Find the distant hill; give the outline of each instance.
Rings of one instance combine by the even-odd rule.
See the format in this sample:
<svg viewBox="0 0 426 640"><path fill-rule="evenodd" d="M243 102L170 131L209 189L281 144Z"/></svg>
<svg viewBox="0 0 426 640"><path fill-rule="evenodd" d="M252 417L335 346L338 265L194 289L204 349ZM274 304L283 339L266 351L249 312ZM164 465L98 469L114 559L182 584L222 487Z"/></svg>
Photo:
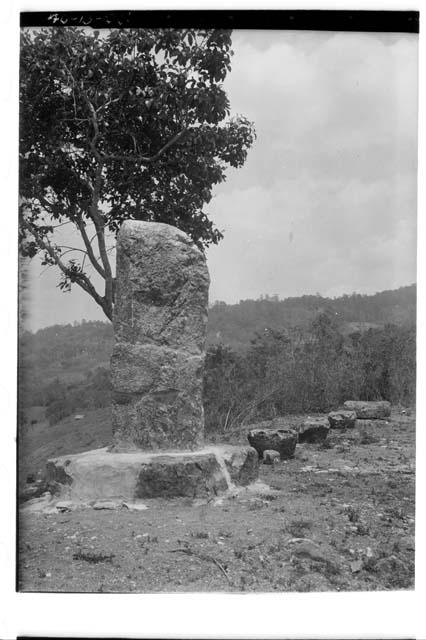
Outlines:
<svg viewBox="0 0 426 640"><path fill-rule="evenodd" d="M237 304L231 305L221 302L214 303L209 312L209 321L208 338L210 343L223 342L234 346L247 344L255 332L261 331L266 327L275 329L290 328L297 326L307 327L318 313L326 311L332 313L340 321L342 332L346 333L380 327L388 323L400 325L416 325L416 284L393 290L385 291L371 295L351 294L332 299L315 295L309 295L278 300L276 296L259 300L242 300Z"/></svg>
<svg viewBox="0 0 426 640"><path fill-rule="evenodd" d="M416 286L412 285L389 291L385 291L371 295L351 294L332 299L319 296L303 296L284 299L268 298L257 300L244 300L232 305L221 302L214 303L209 310L208 344L221 342L236 347L245 347L257 332L262 332L266 327L276 329L289 329L296 326L306 327L320 311L331 312L339 322L343 333L349 333L382 326L387 323L402 325L414 325L416 320ZM112 345L113 333L111 324L106 322L86 322L51 326L35 333L25 332L20 339L19 351L21 396L39 392L40 387L58 380L62 383L69 384L80 382L99 367L108 368ZM42 404L38 401L29 404Z"/></svg>

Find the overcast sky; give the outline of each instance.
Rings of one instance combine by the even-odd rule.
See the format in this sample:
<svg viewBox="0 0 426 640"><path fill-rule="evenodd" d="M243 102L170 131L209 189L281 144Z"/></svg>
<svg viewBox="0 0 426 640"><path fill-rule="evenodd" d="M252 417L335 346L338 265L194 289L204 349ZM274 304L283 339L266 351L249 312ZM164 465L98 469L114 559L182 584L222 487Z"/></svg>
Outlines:
<svg viewBox="0 0 426 640"><path fill-rule="evenodd" d="M416 282L417 63L418 36L409 34L376 34L286 31L233 31L233 66L225 85L231 102L232 112L245 115L255 122L257 138L243 169L229 171L227 183L219 186L206 211L224 233L224 241L207 252L211 279L210 300L233 302L267 293L287 297L319 292L326 297L354 292L371 293ZM27 325L32 331L47 325L85 319L106 319L95 303L84 292L61 293L56 287L58 278L53 269L44 271L33 261Z"/></svg>

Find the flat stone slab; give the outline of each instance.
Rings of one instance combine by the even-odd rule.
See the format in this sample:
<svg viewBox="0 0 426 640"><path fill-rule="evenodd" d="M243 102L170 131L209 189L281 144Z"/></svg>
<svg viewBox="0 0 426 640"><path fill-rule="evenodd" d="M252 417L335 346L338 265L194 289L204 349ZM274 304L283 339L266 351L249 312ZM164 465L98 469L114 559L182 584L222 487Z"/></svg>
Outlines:
<svg viewBox="0 0 426 640"><path fill-rule="evenodd" d="M387 401L346 401L344 404L345 409L355 411L357 419L383 419L391 416L391 404Z"/></svg>
<svg viewBox="0 0 426 640"><path fill-rule="evenodd" d="M381 419L357 419L356 425L358 430L362 430L367 429L381 427L389 427L390 421L385 420Z"/></svg>
<svg viewBox="0 0 426 640"><path fill-rule="evenodd" d="M258 478L259 465L257 453L251 446L209 446L197 451L188 451L152 453L137 451L122 453L111 452L108 448L99 449L77 454L50 459L47 463L47 481L52 492L63 500L67 499L75 503L79 502L124 500L135 501L148 498L187 497L205 497L218 495L239 486L247 486Z"/></svg>

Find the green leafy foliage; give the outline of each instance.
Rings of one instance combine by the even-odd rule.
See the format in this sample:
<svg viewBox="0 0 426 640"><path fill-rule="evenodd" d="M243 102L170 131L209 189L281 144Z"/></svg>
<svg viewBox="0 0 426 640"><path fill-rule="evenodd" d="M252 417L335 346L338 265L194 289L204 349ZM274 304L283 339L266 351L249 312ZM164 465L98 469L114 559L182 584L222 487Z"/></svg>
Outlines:
<svg viewBox="0 0 426 640"><path fill-rule="evenodd" d="M56 265L62 273L61 287L65 292L75 282L96 300L111 320L114 297L114 280L109 260L106 233L115 234L124 219L132 219L171 223L189 234L201 248L220 241L222 234L212 223L204 209L211 199L214 186L224 181L227 167L242 167L255 136L252 124L243 115L230 119L230 105L222 84L231 68L231 30L128 29L107 31L103 34L73 27L53 28L22 32L20 79L20 185L21 207L20 244L22 254L30 258L40 252L46 265ZM84 250L61 246L55 239L55 228L71 221L83 239ZM86 265L91 266L106 282L103 296L95 288ZM83 251L84 258L63 259L69 251Z"/></svg>

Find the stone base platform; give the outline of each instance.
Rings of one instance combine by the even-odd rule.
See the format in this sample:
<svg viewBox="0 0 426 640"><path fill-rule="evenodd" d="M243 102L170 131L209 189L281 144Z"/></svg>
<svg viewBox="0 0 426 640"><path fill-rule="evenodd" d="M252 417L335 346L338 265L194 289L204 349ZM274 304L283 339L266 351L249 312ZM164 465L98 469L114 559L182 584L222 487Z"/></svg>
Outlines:
<svg viewBox="0 0 426 640"><path fill-rule="evenodd" d="M246 486L257 480L259 463L256 450L248 446L223 445L207 447L193 452L188 451L149 453L140 451L124 453L110 452L108 448L93 450L82 453L50 459L47 463L47 480L50 490L58 497L76 502L88 502L98 500L133 500L153 498L190 497L206 497L218 495L239 486Z"/></svg>

